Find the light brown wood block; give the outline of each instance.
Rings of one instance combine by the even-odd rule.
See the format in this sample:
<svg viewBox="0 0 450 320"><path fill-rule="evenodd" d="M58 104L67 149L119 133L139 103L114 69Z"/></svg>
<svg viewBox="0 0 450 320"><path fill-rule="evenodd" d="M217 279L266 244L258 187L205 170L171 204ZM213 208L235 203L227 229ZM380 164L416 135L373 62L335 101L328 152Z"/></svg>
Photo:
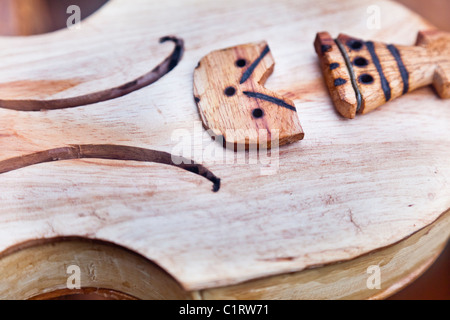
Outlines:
<svg viewBox="0 0 450 320"><path fill-rule="evenodd" d="M315 43L316 51L320 58L324 75L336 108L340 114L347 118L354 118L357 113L365 114L407 93L428 85L433 85L441 98L446 99L450 98L450 33L438 31L424 31L419 33L416 46L402 46L370 41L365 41L342 34L335 40L327 33L319 33ZM355 98L348 99L352 94Z"/></svg>
<svg viewBox="0 0 450 320"><path fill-rule="evenodd" d="M350 70L346 67L346 62L338 46L334 40L327 32L321 32L323 33L318 33L315 42L315 49L317 54L322 57L326 56L326 58L320 58L321 67L323 71L328 88L336 107L340 114L347 118L355 118L357 110L358 99L351 84L352 80Z"/></svg>
<svg viewBox="0 0 450 320"><path fill-rule="evenodd" d="M257 44L247 44L212 52L201 60L194 72L194 98L197 104L205 128L210 129L215 137L223 137L223 143L233 148L270 148L273 144L279 146L295 142L304 138L304 134L297 113L297 109L293 101L267 89L263 86L273 71L275 64L267 42L262 42Z"/></svg>

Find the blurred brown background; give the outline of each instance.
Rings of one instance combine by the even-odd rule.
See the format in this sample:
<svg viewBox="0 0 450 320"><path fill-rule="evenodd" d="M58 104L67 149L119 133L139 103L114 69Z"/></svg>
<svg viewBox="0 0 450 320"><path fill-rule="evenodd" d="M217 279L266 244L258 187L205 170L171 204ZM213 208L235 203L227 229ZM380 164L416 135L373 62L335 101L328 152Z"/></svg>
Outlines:
<svg viewBox="0 0 450 320"><path fill-rule="evenodd" d="M71 5L76 5L80 6L81 10L82 19L84 19L102 6L108 0L0 0L0 35L29 35L45 33L66 27L66 21L69 16L66 12L67 8Z"/></svg>
<svg viewBox="0 0 450 320"><path fill-rule="evenodd" d="M75 4L80 6L83 19L101 7L108 0L0 0L0 35L28 35L45 33L65 27L67 16L67 6ZM441 299L450 300L450 244L446 250L429 270L412 284L389 299L395 300L402 299ZM441 29L450 31L450 0L396 0L417 12ZM83 298L96 299L101 299L101 296L89 296L65 297L65 299Z"/></svg>
<svg viewBox="0 0 450 320"><path fill-rule="evenodd" d="M0 35L27 35L38 34L47 32L65 27L67 17L66 10L69 5L79 5L81 9L82 18L87 17L103 5L108 0L0 0ZM439 28L450 31L450 0L394 0L409 7L413 10L419 13Z"/></svg>
<svg viewBox="0 0 450 320"><path fill-rule="evenodd" d="M444 30L450 31L450 0L395 0L401 3L420 14L431 22L437 27Z"/></svg>

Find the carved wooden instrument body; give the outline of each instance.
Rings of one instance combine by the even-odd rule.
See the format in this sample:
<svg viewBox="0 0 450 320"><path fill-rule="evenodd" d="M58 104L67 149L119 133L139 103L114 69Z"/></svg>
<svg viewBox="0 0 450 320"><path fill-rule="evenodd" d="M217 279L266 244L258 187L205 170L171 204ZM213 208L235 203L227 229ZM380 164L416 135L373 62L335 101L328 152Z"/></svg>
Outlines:
<svg viewBox="0 0 450 320"><path fill-rule="evenodd" d="M410 46L419 31L431 28L423 19L391 1L356 0L338 1L271 1L184 1L112 0L98 12L82 22L82 28L23 38L0 38L0 106L6 101L18 108L0 108L0 163L4 165L0 178L0 298L40 298L75 292L67 288L68 266L77 265L81 270L82 290L107 290L138 298L175 298L198 299L233 298L376 298L388 296L417 277L432 263L448 240L450 197L450 100L441 99L428 87L416 90L368 114L349 122L336 112L312 44L318 31L327 30L334 35L341 33ZM249 101L220 118L219 123L245 120L251 130L264 120L250 117L258 102L265 113L277 110L269 119L275 130L282 123L273 117L280 113L295 125L285 129L286 137L306 138L271 150L263 161L249 158L252 153L225 148L206 131L215 113L209 114L211 104L201 104L231 85L240 93L230 98L236 103ZM221 77L208 93L194 84L197 63L218 50L266 42L277 65L269 78L253 72L258 88L242 87L239 81L246 70L232 66L233 83L225 83ZM131 89L125 95L62 109L39 111L34 109L48 101L71 101L113 88ZM366 29L366 7L375 4L384 12L381 31ZM161 63L172 70L150 85L141 87L134 80L157 69ZM177 44L157 41L168 34L184 41L184 54L174 69L169 66ZM367 288L368 267L376 265L382 272L381 290ZM271 95L296 108L296 112L273 103L245 95L244 91ZM248 57L248 67L264 51L263 44ZM392 97L405 89L400 76L392 90ZM271 70L272 61L268 54L262 61ZM176 164L181 158L193 161L188 164ZM193 94L200 94L198 107ZM27 105L34 111L20 111ZM243 140L227 137L234 143Z"/></svg>

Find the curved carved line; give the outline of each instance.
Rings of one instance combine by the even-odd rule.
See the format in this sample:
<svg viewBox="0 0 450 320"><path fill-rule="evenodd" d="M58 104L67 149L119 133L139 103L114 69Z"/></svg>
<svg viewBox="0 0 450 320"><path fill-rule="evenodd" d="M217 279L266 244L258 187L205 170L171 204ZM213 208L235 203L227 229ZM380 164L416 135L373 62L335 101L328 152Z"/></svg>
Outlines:
<svg viewBox="0 0 450 320"><path fill-rule="evenodd" d="M160 151L129 146L113 145L70 145L70 146L52 149L12 158L6 160L0 161L0 174L16 170L33 165L55 161L70 160L88 158L94 159L123 160L159 163L174 166L204 177L213 183L213 191L216 192L220 190L220 179L205 167L192 161L182 157L172 155L172 154Z"/></svg>
<svg viewBox="0 0 450 320"><path fill-rule="evenodd" d="M123 85L109 89L76 97L62 99L48 100L4 100L0 99L0 108L22 111L31 111L52 110L70 108L96 103L113 99L123 96L152 84L157 81L176 67L183 56L184 48L184 40L172 36L168 36L160 39L160 43L171 41L175 43L175 47L170 56L148 73L138 78Z"/></svg>

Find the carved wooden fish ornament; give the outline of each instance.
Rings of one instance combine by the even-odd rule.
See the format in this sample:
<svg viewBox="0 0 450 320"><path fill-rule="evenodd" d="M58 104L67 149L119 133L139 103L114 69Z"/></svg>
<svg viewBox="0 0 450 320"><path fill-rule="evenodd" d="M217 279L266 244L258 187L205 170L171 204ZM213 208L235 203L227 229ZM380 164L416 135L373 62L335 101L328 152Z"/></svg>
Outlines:
<svg viewBox="0 0 450 320"><path fill-rule="evenodd" d="M304 135L297 113L297 109L292 101L280 95L265 88L264 84L273 71L274 67L274 60L266 42L247 44L212 52L202 59L194 72L194 96L205 128L210 129L217 136L223 136L224 142L229 146L245 145L246 149L257 146L270 148L273 144L282 145L302 140Z"/></svg>
<svg viewBox="0 0 450 320"><path fill-rule="evenodd" d="M369 112L392 100L421 87L433 85L440 97L444 99L450 99L450 33L438 31L424 31L419 33L415 46L402 46L362 40L354 38L341 34L334 40L328 32L317 33L315 44L316 51L319 56L323 73L330 93L336 108L341 115L347 118L354 118L357 113L364 114Z"/></svg>

